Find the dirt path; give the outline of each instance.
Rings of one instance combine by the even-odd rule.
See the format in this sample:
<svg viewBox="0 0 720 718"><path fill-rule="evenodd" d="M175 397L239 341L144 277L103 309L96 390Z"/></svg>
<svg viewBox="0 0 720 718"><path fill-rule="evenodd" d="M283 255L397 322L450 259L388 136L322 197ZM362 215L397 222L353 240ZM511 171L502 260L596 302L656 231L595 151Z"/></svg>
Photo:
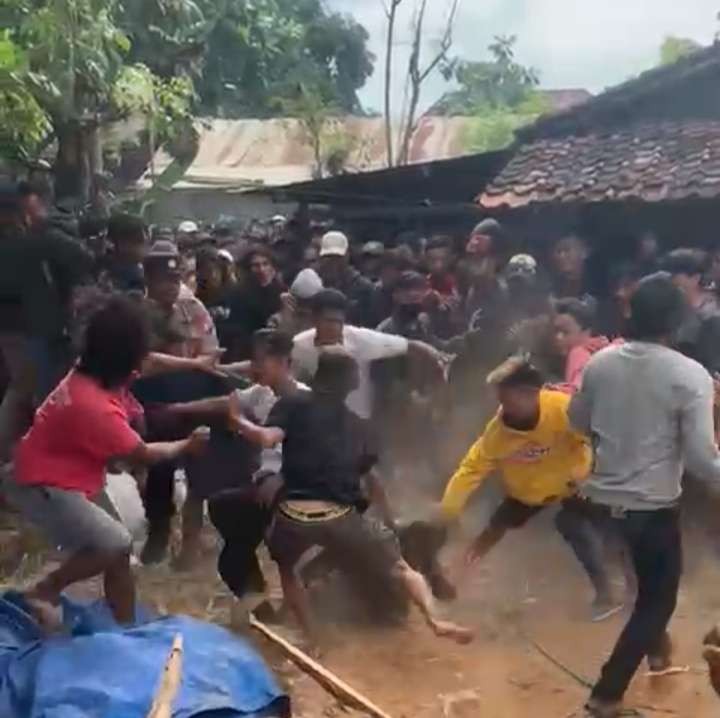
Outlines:
<svg viewBox="0 0 720 718"><path fill-rule="evenodd" d="M587 621L590 593L572 555L545 520L509 537L465 587L458 603L447 608L448 614L477 628L477 641L467 648L436 640L414 614L408 627L380 628L340 619L326 627L328 644L322 662L396 718L570 718L581 706L588 691L546 659L528 641L533 639L580 676L593 681L622 626L624 615L598 625ZM645 715L701 718L719 715L720 702L710 690L701 656L700 643L705 632L720 616L720 560L688 548L688 569L672 630L680 663L691 665L691 673L652 684L643 675L637 678L628 699L629 705L648 705ZM163 610L188 613L222 623L229 623L230 600L209 565L195 574L179 576L166 569L141 570L142 595ZM274 652L261 637L250 637L280 673L294 699L296 715L306 718L343 715L333 700ZM322 615L348 613L322 608Z"/></svg>
<svg viewBox="0 0 720 718"><path fill-rule="evenodd" d="M509 537L471 579L456 604L448 608L448 615L465 621L478 630L477 641L465 648L435 639L413 613L408 627L380 628L341 618L327 626L328 646L322 662L396 718L570 718L580 707L588 691L545 659L528 641L530 637L579 675L593 681L622 626L622 615L598 626L587 621L589 591L573 558L547 521L542 520ZM644 715L706 718L720 714L720 702L710 690L699 647L704 634L720 616L720 558L693 549L708 542L706 537L689 536L687 543L687 573L672 630L677 646L677 660L692 667L691 673L653 685L642 675L634 682L628 705L647 704L656 710L645 710ZM164 612L178 612L229 625L232 601L215 575L211 555L205 566L191 574L177 574L166 567L138 570L141 598ZM343 711L320 687L289 664L258 635L245 634L264 653L293 698L296 718L327 718L356 716ZM322 611L322 615L347 615L348 611Z"/></svg>

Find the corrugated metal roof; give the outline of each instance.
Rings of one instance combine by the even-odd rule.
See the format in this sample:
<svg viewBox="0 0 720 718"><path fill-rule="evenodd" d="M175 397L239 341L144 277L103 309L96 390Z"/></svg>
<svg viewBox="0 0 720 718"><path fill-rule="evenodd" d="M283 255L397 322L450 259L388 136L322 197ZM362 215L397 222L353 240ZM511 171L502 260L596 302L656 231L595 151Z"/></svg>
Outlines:
<svg viewBox="0 0 720 718"><path fill-rule="evenodd" d="M211 187L227 189L253 188L283 185L312 179L313 152L300 123L293 119L245 120L212 119L199 121L200 143L198 154L182 181L176 187ZM427 117L421 119L412 140L410 151L410 163L458 157L465 154L464 138L473 120L466 117ZM329 131L350 137L352 150L346 167L350 173L385 168L385 127L382 118L348 117L333 121ZM159 174L169 165L170 157L160 151L155 158L155 173ZM147 173L142 181L147 182Z"/></svg>

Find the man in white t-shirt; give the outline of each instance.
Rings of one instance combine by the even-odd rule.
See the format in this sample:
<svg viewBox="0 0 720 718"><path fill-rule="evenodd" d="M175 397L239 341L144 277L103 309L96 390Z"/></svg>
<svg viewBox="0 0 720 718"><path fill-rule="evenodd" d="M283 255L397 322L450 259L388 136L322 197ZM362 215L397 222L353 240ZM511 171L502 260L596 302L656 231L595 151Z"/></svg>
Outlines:
<svg viewBox="0 0 720 718"><path fill-rule="evenodd" d="M433 348L421 342L346 324L347 300L341 292L331 289L325 289L315 295L313 305L314 329L303 332L295 337L292 358L293 371L300 380L309 382L315 374L321 348L340 344L357 363L359 375L358 388L347 397L347 407L361 418L367 420L371 418L373 406L373 386L370 374L371 363L377 360L406 356L430 363L442 373L441 355Z"/></svg>
<svg viewBox="0 0 720 718"><path fill-rule="evenodd" d="M275 495L281 486L282 448L279 446L262 450L258 469L251 475L252 467L238 466L233 485L209 496L210 519L223 538L224 546L218 559L218 572L232 593L239 598L249 592L263 592L264 579L255 553L270 522ZM224 396L171 406L170 411L177 416L199 417L210 423L223 424L230 418L231 409L263 424L276 402L281 398L303 391L309 391L308 387L295 380L290 372L291 338L283 333L268 329L256 332L253 339L252 375L258 382L246 389Z"/></svg>

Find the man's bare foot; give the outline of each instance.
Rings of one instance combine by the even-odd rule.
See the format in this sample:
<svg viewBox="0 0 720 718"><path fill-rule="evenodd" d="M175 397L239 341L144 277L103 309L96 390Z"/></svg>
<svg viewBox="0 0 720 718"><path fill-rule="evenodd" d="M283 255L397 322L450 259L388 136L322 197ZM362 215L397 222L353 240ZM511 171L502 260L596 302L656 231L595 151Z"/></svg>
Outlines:
<svg viewBox="0 0 720 718"><path fill-rule="evenodd" d="M452 622L435 619L431 621L430 625L436 636L446 638L453 640L459 644L464 645L468 644L474 640L474 632L470 629L461 626Z"/></svg>
<svg viewBox="0 0 720 718"><path fill-rule="evenodd" d="M720 627L715 626L704 639L704 651L703 656L708 664L711 682L716 693L720 696Z"/></svg>

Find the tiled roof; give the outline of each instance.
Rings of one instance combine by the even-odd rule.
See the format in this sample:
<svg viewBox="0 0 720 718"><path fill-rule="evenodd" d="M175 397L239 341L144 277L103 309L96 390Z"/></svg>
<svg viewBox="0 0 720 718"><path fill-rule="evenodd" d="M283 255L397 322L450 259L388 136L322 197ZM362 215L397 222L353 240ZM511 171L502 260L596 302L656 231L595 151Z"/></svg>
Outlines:
<svg viewBox="0 0 720 718"><path fill-rule="evenodd" d="M651 202L682 199L690 197L720 197L720 121L689 120L680 122L648 123L615 131L535 141L519 147L509 162L477 199L484 208L519 207L535 203L560 202L593 202L635 199Z"/></svg>
<svg viewBox="0 0 720 718"><path fill-rule="evenodd" d="M716 91L720 70L720 41L685 56L674 63L651 69L582 103L574 103L565 110L542 116L535 122L519 129L516 134L520 142L530 142L545 138L585 134L613 127L624 126L631 122L674 121L687 118L712 119L720 116L720 104Z"/></svg>

